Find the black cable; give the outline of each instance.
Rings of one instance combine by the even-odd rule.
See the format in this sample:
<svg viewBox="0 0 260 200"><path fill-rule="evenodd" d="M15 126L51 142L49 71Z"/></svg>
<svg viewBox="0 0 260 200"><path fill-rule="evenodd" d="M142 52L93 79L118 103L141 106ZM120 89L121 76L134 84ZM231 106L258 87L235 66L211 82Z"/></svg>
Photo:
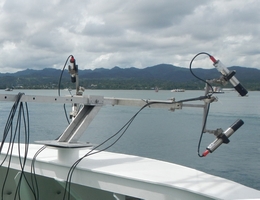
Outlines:
<svg viewBox="0 0 260 200"><path fill-rule="evenodd" d="M19 112L17 117L17 121L14 134L13 133L13 121L21 98L23 94L24 93L18 93L17 97L10 112L9 117L8 117L4 131L3 137L0 148L0 152L1 154L6 139L9 134L10 138L10 139L7 151L5 157L0 165L1 167L6 160L9 154L9 161L8 159L7 169L3 183L2 189L1 192L1 199L3 199L4 191L3 193L6 183L9 173L12 157L13 149L15 140L17 133L18 128L19 130L20 124L22 104L20 102Z"/></svg>
<svg viewBox="0 0 260 200"><path fill-rule="evenodd" d="M70 188L72 176L74 171L77 166L81 161L82 160L87 157L101 152L106 150L111 147L124 135L126 131L139 113L146 107L149 107L150 105L160 103L160 104L163 102L150 102L146 104L141 108L139 110L122 128L113 135L98 145L92 149L86 154L76 161L74 163L71 167L68 173L65 186L63 200L65 200L66 196L66 193L70 194ZM181 100L176 102L164 102L164 104L167 104L180 103L189 101L202 100L210 97L206 96L202 96L200 97L194 98ZM106 143L110 140L117 136L120 132L122 132L116 139L113 143L108 146L103 148L103 149L96 151L94 151ZM206 119L205 117L205 120L203 130L204 130ZM70 200L70 195L68 195L68 200ZM208 109L209 111L209 106Z"/></svg>
<svg viewBox="0 0 260 200"><path fill-rule="evenodd" d="M64 193L63 200L67 199L66 198L66 193L68 193L68 200L70 200L70 190L72 177L73 173L77 166L81 161L82 160L87 157L101 152L106 150L113 146L116 142L118 142L120 138L124 135L127 130L136 117L144 108L148 107L153 104L158 104L156 103L162 104L162 102L149 102L139 109L133 117L121 128L117 132L101 143L92 149L86 154L80 158L76 161L74 163L71 167L68 173L64 190ZM177 102L164 102L164 104L169 104L180 103L189 101L202 100L210 97L206 96L202 96L200 97L194 98L181 100ZM113 143L104 148L97 151L94 150L96 150L103 145L115 137L118 136ZM204 130L206 119L205 117L205 120L203 130ZM208 109L209 111L209 106ZM120 134L119 136L117 135Z"/></svg>
<svg viewBox="0 0 260 200"><path fill-rule="evenodd" d="M7 138L9 132L12 127L13 120L15 116L16 111L18 107L20 100L23 94L24 93L18 93L17 98L12 107L7 120L4 131L3 136L0 147L0 154L1 154L3 146L4 146L6 138ZM1 167L4 161L0 164ZM11 138L10 136L10 140L11 142ZM9 147L8 150L9 152ZM9 144L10 146L10 143Z"/></svg>
<svg viewBox="0 0 260 200"><path fill-rule="evenodd" d="M200 55L206 55L210 57L211 57L211 55L205 52L201 52L197 54L192 58L191 62L190 60L189 69L192 75L199 80L207 84L211 89L212 94L211 95L214 93L212 85L205 80L201 78L194 74L194 72L192 70L192 64L195 59Z"/></svg>
<svg viewBox="0 0 260 200"><path fill-rule="evenodd" d="M1 194L1 199L3 199L3 193L9 173L11 163L12 159L13 151L14 144L17 138L18 155L18 159L20 164L21 169L21 173L16 189L14 197L16 199L20 199L20 190L22 178L24 178L27 183L31 189L30 185L25 175L24 171L27 159L28 152L29 146L29 115L28 106L26 102L25 105L25 110L23 102L20 102L21 98L24 94L22 93L18 93L17 97L12 107L8 117L4 131L2 140L0 148L2 152L3 147L8 136L10 137L9 142L9 144L3 160L0 166L2 166L9 156L7 167L7 169L3 183ZM21 143L22 133L24 133L24 154L22 157L21 150ZM16 116L16 124L15 126L14 122ZM18 108L18 113L17 111Z"/></svg>
<svg viewBox="0 0 260 200"><path fill-rule="evenodd" d="M68 123L69 124L70 124L70 120L69 120L66 108L66 104L63 104L63 107L66 119Z"/></svg>
<svg viewBox="0 0 260 200"><path fill-rule="evenodd" d="M16 190L15 197L16 197L18 193L20 199L20 190L23 177L28 186L34 195L33 189L30 184L26 176L25 175L24 169L26 164L29 147L29 142L30 142L29 138L30 134L29 129L29 115L28 106L26 102L25 105L25 111L24 108L23 104L21 101L18 114L19 118L18 131L18 156L21 168L21 173L18 184ZM24 132L24 154L22 157L21 152L21 145L20 147L21 141L21 127L23 124ZM23 163L22 161L23 159Z"/></svg>
<svg viewBox="0 0 260 200"><path fill-rule="evenodd" d="M18 131L18 142L17 140L18 148L18 158L20 165L21 169L21 173L19 179L16 189L14 197L15 200L17 197L17 193L20 200L20 187L23 175L23 167L21 155L21 150L20 150L21 148L20 143L21 123L21 119L22 115L21 117L22 107L22 103L20 103L20 107L19 107L17 120L15 132L14 138L14 140L17 133Z"/></svg>
<svg viewBox="0 0 260 200"><path fill-rule="evenodd" d="M207 84L211 89L211 94L204 94L207 96L204 96L209 98L213 95L214 91L212 85L205 80L204 80L193 73L192 68L192 64L195 59L200 55L206 55L210 57L211 57L211 55L205 52L201 52L197 54L192 58L192 60L190 62L189 68L192 75L203 82ZM207 103L206 111L201 132L199 139L197 151L199 157L204 157L204 156L200 154L200 147L202 139L204 132L204 128L205 130L207 120L210 107L210 103Z"/></svg>
<svg viewBox="0 0 260 200"><path fill-rule="evenodd" d="M194 101L202 100L210 98L210 96L206 95L205 96L201 96L199 97L186 99L177 101L174 103L180 103Z"/></svg>
<svg viewBox="0 0 260 200"><path fill-rule="evenodd" d="M62 70L60 76L58 84L58 96L60 96L60 90L61 88L60 87L63 74L64 71L69 59L72 55L69 55L65 62ZM70 123L67 113L65 103L63 106L66 119L68 123L69 125Z"/></svg>
<svg viewBox="0 0 260 200"><path fill-rule="evenodd" d="M130 119L127 123L114 134L104 141L92 149L86 154L76 161L74 163L71 167L68 173L65 186L63 200L65 200L66 196L66 193L68 193L68 200L70 200L70 193L71 181L73 173L78 164L85 158L92 155L102 152L113 146L116 142L118 142L120 138L124 135L127 130L138 114L145 108L153 104L158 104L156 103L162 104L162 102L149 102L139 109ZM116 139L113 143L108 146L103 148L103 149L96 151L94 151L112 139L117 136L120 132L122 132ZM174 102L164 102L164 104L172 104L176 102Z"/></svg>
<svg viewBox="0 0 260 200"><path fill-rule="evenodd" d="M58 85L58 94L60 97L60 87L63 74L64 71L66 66L69 59L72 55L69 55L67 59L66 60L60 75Z"/></svg>
<svg viewBox="0 0 260 200"><path fill-rule="evenodd" d="M35 164L36 158L46 147L47 146L42 146L35 154L32 160L31 167L31 179L33 191L34 196L35 200L39 200L40 199L39 190L36 174L35 169Z"/></svg>
<svg viewBox="0 0 260 200"><path fill-rule="evenodd" d="M22 95L20 92L17 96L17 98L13 105L9 114L9 116L6 123L4 131L3 136L0 147L0 155L2 152L2 150L5 143L5 141L8 135L10 136L10 139L7 151L5 156L3 160L0 165L0 168L6 160L10 151L12 152L12 141L13 125L12 127L14 117L19 103L20 99ZM5 178L3 182L3 184L1 194L1 199L3 199L3 193L6 182L7 177L9 170L10 164L11 163L9 162L7 167L7 170ZM9 160L10 161L11 157L12 154L10 154ZM9 133L11 134L8 134Z"/></svg>
<svg viewBox="0 0 260 200"><path fill-rule="evenodd" d="M203 125L199 139L197 150L198 156L200 157L204 157L204 156L200 154L200 147L202 139L204 132L204 131L206 124L209 111L210 105L210 103L207 104L206 112L204 120Z"/></svg>
<svg viewBox="0 0 260 200"><path fill-rule="evenodd" d="M6 183L9 173L11 163L12 157L13 147L14 143L11 143L10 153L9 160L7 166L7 168L5 176L3 183L1 194L1 200L3 200L4 192L4 190Z"/></svg>

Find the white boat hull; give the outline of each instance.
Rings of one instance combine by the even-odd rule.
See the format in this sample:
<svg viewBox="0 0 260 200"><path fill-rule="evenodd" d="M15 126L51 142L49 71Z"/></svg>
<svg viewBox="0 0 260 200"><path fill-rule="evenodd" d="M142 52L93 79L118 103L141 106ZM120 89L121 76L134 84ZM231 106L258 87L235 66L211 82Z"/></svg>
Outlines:
<svg viewBox="0 0 260 200"><path fill-rule="evenodd" d="M138 199L155 200L184 200L225 199L229 200L236 199L260 199L260 191L253 189L231 181L204 173L200 171L186 167L166 162L135 156L106 152L100 152L100 153L90 156L82 160L74 171L71 181L71 199L106 200L134 200ZM81 156L87 153L91 149L87 148L77 149L47 147L43 152L38 155L35 164L35 169L39 191L40 199L63 199L64 187L68 172L72 164ZM10 168L10 172L4 188L4 199L14 199L15 192L20 175L21 167L19 163L18 150L18 145L15 143ZM30 144L28 156L26 162L26 166L24 170L29 181L31 180L31 164L34 154L43 146L34 144ZM24 179L21 185L21 199L28 200L33 199L33 194ZM3 182L6 172L7 163L6 161L0 169L1 186L3 186ZM2 159L7 149L6 144L1 156Z"/></svg>

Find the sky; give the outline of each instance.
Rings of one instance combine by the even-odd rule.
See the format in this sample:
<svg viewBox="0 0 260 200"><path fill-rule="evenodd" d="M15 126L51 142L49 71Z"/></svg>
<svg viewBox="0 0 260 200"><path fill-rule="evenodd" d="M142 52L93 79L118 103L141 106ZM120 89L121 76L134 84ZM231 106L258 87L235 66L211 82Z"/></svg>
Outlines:
<svg viewBox="0 0 260 200"><path fill-rule="evenodd" d="M56 0L46 0L42 1L28 0L0 0L0 73L21 71L28 68L33 69L53 68L62 69L66 60L70 55L74 56L80 69L112 68L116 66L123 68L128 68L132 67L143 68L163 63L188 68L191 60L197 53L206 52L214 56L227 66L242 66L260 69L259 63L260 59L260 0L254 0L160 0ZM207 56L201 55L194 62L193 68L213 68L212 63Z"/></svg>

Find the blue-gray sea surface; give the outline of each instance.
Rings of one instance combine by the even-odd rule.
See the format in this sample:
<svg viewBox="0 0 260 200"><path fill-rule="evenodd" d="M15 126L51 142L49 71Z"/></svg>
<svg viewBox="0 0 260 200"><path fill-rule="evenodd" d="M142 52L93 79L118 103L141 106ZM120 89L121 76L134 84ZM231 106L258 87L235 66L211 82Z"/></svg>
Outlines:
<svg viewBox="0 0 260 200"><path fill-rule="evenodd" d="M200 170L215 175L229 179L260 190L260 128L260 108L259 104L260 96L260 92L249 92L248 97L239 97L235 91L227 91L223 94L216 94L218 101L211 104L210 110L207 123L207 129L213 129L222 128L224 131L238 119L244 120L244 125L230 137L230 143L221 145L215 152L203 158L198 157L197 153L197 149L202 126L202 114L203 112L201 108L189 108L185 107L180 110L176 110L172 112L165 109L151 108L146 108L140 112L123 136L115 145L108 149L108 151L124 153L152 158L179 164ZM63 109L63 104L35 103L28 103L30 118L30 142L41 140L51 140L57 138L65 129L68 124ZM105 105L102 108L80 140L95 144L99 144L118 131L139 109L138 107L116 106ZM204 91L193 91L177 92L163 91L155 92L151 90L86 90L83 95L101 95L107 97L114 97L147 99L166 100L174 97L176 101L189 98L197 97L203 95ZM0 102L0 130L2 135L6 121L13 103L11 102ZM10 92L0 91L1 94L16 94L21 91L26 94L54 96L59 94L56 90L14 90ZM216 137L208 133L203 135L200 151L202 153L205 149ZM60 95L69 95L68 91L63 90ZM66 107L69 114L71 106L69 103Z"/></svg>

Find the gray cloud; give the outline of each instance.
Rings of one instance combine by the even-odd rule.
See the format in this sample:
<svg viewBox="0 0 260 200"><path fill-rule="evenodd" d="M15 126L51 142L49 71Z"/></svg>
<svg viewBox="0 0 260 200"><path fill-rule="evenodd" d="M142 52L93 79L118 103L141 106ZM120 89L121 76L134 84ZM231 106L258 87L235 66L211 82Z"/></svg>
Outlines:
<svg viewBox="0 0 260 200"><path fill-rule="evenodd" d="M260 37L259 23L260 17L259 10L260 2L256 0L231 0L227 1L221 0L214 0L210 1L204 0L192 1L166 0L158 1L148 0L126 1L116 0L109 1L105 0L74 1L58 0L35 1L31 0L18 1L14 0L0 0L0 23L1 27L0 38L0 46L1 72L11 72L28 68L39 69L47 67L61 68L69 55L73 54L81 68L111 68L115 66L126 67L137 67L141 68L162 63L169 63L184 67L188 67L193 56L199 52L206 51L220 59L227 65L239 65L258 68ZM207 68L213 67L208 59L201 58L196 66Z"/></svg>

